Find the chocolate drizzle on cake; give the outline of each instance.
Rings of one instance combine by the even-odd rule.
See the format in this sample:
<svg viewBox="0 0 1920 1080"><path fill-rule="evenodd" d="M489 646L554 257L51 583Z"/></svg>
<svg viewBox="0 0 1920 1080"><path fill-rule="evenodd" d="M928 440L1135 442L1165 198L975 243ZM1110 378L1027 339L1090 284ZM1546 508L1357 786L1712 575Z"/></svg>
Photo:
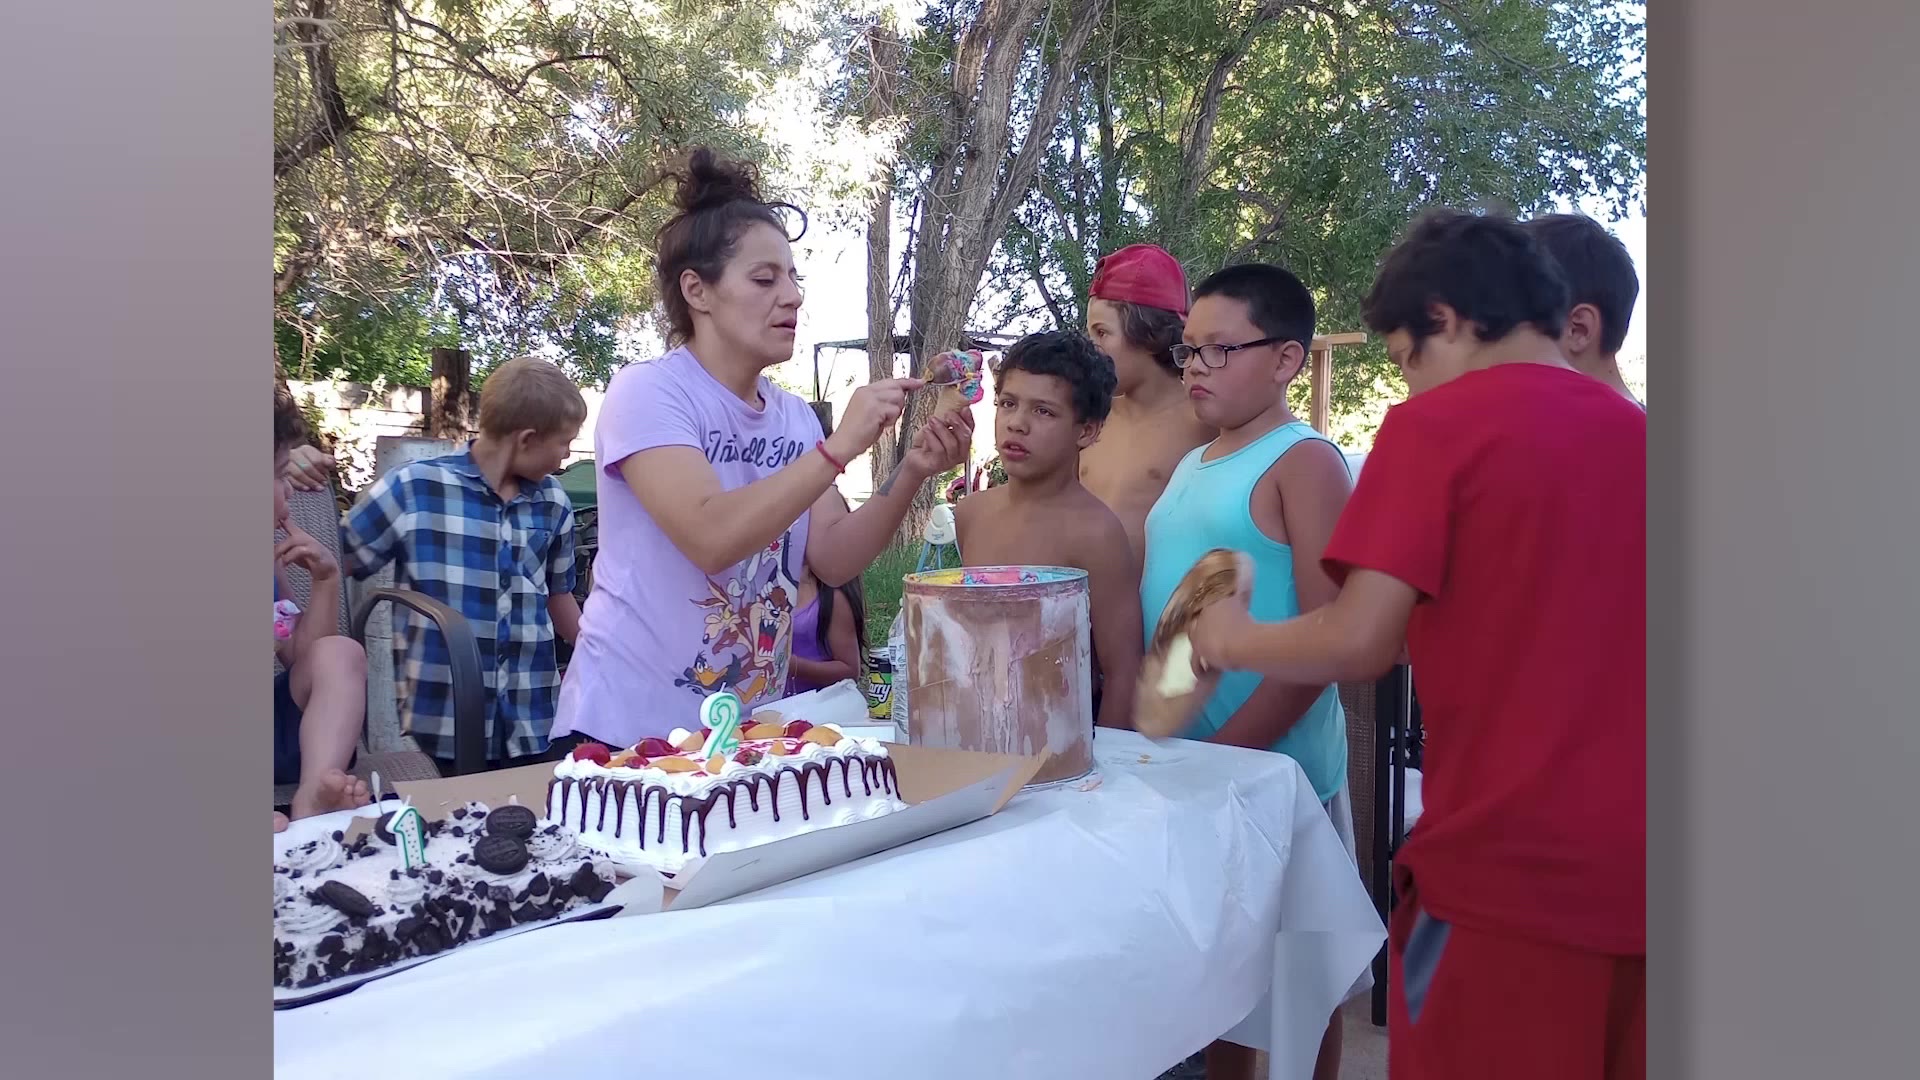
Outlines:
<svg viewBox="0 0 1920 1080"><path fill-rule="evenodd" d="M729 827L738 828L737 795L745 789L751 812L760 811L758 792L763 781L769 789L769 808L775 821L779 822L779 790L789 776L798 784L798 796L803 820L812 820L809 790L813 777L818 777L822 806L831 806L830 777L836 763L841 769L844 796L852 799L851 774L856 767L861 771L865 795L872 796L876 790L898 797L897 773L891 759L854 755L783 765L768 773L756 773L720 782L699 794L677 794L664 785L637 780L621 780L608 777L557 778L549 784L549 805L554 784L561 785L560 816L563 821L577 786L580 805L580 831L586 831L591 792L601 795L599 829L604 832L607 800L616 802L614 837L625 836L624 807L630 795L636 803L636 837L644 851L649 823L654 824L655 843L665 845L669 801L678 800L682 818L682 853L707 855L708 816L723 798L727 805ZM649 818L649 804L657 792L658 808ZM697 842L692 828L696 816L700 823Z"/></svg>

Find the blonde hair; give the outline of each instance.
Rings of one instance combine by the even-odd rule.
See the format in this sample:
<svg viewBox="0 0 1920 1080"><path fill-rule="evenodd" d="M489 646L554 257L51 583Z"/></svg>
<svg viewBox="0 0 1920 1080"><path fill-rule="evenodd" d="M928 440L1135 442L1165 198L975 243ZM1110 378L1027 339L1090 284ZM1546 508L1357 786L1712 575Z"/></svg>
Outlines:
<svg viewBox="0 0 1920 1080"><path fill-rule="evenodd" d="M481 391L479 407L479 427L483 433L498 437L509 437L520 431L533 430L544 437L584 423L587 415L586 403L578 388L556 365L539 357L523 356L503 362L486 377Z"/></svg>

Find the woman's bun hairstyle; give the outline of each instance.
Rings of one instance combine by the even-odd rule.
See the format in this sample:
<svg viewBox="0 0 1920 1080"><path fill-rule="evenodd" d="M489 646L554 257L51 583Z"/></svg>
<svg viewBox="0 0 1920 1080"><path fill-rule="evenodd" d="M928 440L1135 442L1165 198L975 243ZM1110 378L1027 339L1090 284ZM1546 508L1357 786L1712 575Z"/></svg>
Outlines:
<svg viewBox="0 0 1920 1080"><path fill-rule="evenodd" d="M685 344L693 336L693 320L680 284L683 274L690 269L706 282L719 280L741 234L756 223L770 225L793 242L805 233L806 214L788 203L766 203L760 194L758 171L751 162L721 156L708 146L693 148L679 169L668 173L676 181L673 202L677 212L662 226L656 238L657 286L669 325L669 345ZM779 212L782 208L791 211L800 218L800 231L793 234Z"/></svg>
<svg viewBox="0 0 1920 1080"><path fill-rule="evenodd" d="M761 203L757 168L749 162L719 157L710 147L700 146L690 153L683 167L675 173L676 181L674 204L681 214L688 214L738 201Z"/></svg>

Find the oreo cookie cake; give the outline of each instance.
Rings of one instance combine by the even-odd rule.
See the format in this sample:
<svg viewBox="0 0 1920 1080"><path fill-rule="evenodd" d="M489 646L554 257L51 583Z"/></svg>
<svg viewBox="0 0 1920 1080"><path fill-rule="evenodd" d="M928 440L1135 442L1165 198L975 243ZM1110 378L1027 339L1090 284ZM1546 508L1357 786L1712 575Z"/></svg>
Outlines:
<svg viewBox="0 0 1920 1080"><path fill-rule="evenodd" d="M453 810L450 818L425 825L424 864L408 868L393 831L393 816L382 817L374 831L343 845L340 831L294 848L277 860L274 872L274 982L277 990L310 990L342 978L374 972L412 958L433 955L517 926L551 921L604 900L615 884L614 865L582 848L573 833L516 804L491 809L477 801Z"/></svg>

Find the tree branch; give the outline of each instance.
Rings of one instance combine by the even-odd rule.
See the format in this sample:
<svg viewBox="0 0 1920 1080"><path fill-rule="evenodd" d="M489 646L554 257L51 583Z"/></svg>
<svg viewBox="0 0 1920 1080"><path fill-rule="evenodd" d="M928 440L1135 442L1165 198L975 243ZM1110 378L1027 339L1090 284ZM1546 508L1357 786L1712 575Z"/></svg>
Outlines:
<svg viewBox="0 0 1920 1080"><path fill-rule="evenodd" d="M361 122L361 118L350 115L338 81L338 74L330 40L333 23L327 17L327 0L309 0L307 16L290 22L289 30L302 47L313 84L318 113L305 132L288 144L276 147L274 154L274 177L278 180L314 157L332 148Z"/></svg>

